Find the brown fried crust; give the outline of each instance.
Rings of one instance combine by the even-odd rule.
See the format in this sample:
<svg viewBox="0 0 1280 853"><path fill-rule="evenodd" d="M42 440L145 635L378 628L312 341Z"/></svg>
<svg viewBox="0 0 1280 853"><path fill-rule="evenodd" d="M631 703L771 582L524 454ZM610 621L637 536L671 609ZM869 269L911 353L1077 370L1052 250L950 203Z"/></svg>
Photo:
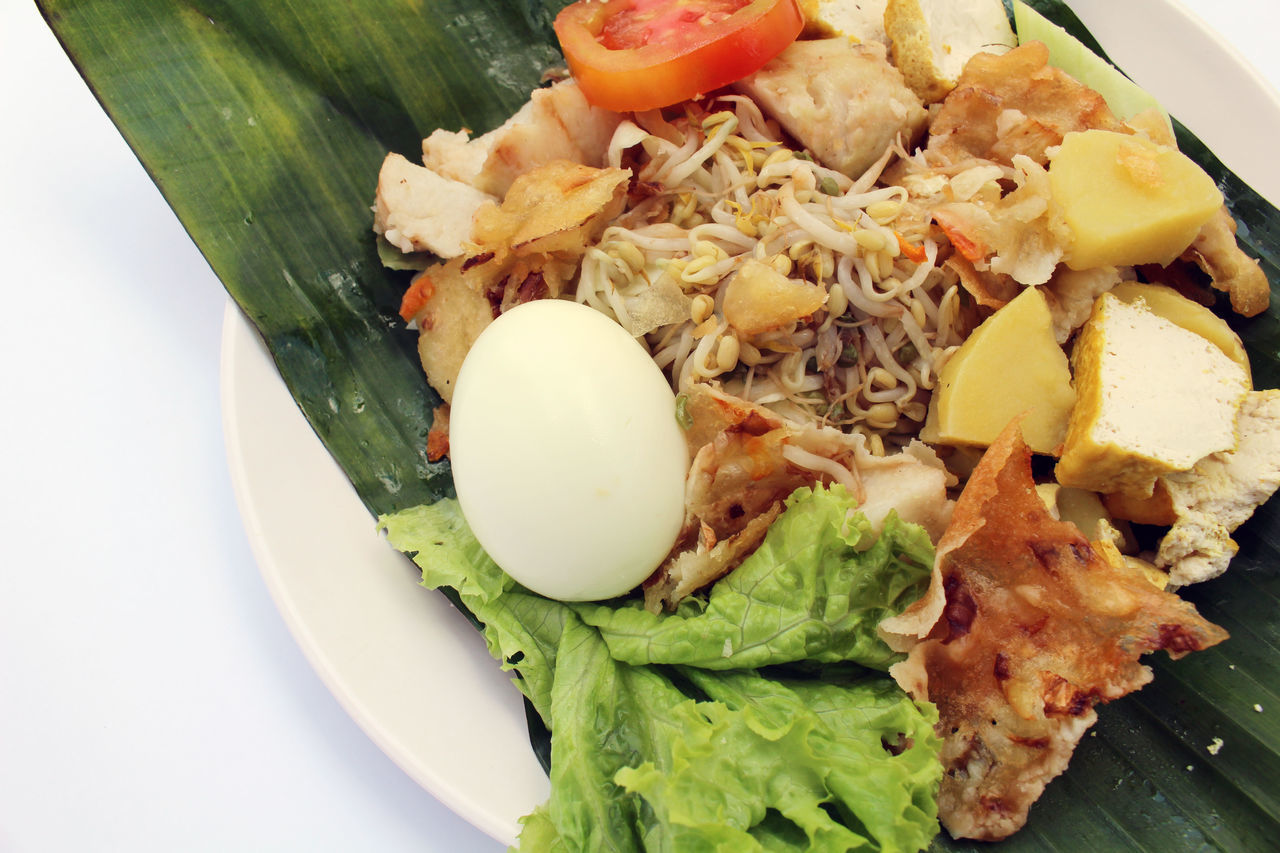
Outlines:
<svg viewBox="0 0 1280 853"><path fill-rule="evenodd" d="M1043 165L1047 162L1046 150L1060 143L1067 132L1096 128L1121 132L1127 130L1107 106L1101 95L1048 64L1049 51L1041 42L1028 42L1002 55L979 53L968 62L954 90L947 97L931 120L929 151L954 162L974 156L1008 164L1014 154L1025 154Z"/></svg>
<svg viewBox="0 0 1280 853"><path fill-rule="evenodd" d="M1175 595L1157 589L1137 573L1107 561L1072 524L1053 520L1035 493L1028 452L1015 421L992 445L968 482L938 549L939 577L947 597L940 620L893 674L919 697L921 687L939 708L944 774L939 797L940 818L953 836L998 841L1020 828L1047 782L1064 770L1078 740L1096 718L1095 706L1137 689L1151 679L1150 670L1139 662L1140 655L1163 648L1174 658L1216 644L1228 636Z"/></svg>

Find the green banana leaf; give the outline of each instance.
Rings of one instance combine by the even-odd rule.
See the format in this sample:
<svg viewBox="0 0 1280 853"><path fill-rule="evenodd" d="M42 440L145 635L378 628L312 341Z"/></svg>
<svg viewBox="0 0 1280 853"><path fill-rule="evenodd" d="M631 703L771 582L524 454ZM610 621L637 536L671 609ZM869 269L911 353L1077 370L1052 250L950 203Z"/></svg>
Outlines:
<svg viewBox="0 0 1280 853"><path fill-rule="evenodd" d="M548 66L560 61L548 23L565 0L310 0L306 3L157 0L39 0L48 23L226 287L260 332L299 406L374 515L432 501L453 490L447 464L426 461L425 437L436 398L423 379L414 351L415 339L395 314L409 274L383 268L370 228L370 207L378 165L387 150L413 156L422 137L437 127L487 130L520 106ZM1202 613L1232 632L1230 642L1175 663L1155 658L1156 682L1131 698L1107 705L1064 776L1051 785L1024 832L1000 846L1009 850L1271 850L1280 833L1280 505L1272 503L1239 532L1241 551L1229 574L1190 593ZM1272 282L1280 282L1280 215L1227 170L1182 128L1179 142L1217 178L1243 227L1242 244L1261 259ZM1235 323L1250 350L1258 387L1280 386L1280 330L1274 313ZM1030 5L1087 41L1093 41L1062 3L1037 0ZM978 849L939 838L935 849ZM1205 749L1217 738L1225 745L1216 755Z"/></svg>

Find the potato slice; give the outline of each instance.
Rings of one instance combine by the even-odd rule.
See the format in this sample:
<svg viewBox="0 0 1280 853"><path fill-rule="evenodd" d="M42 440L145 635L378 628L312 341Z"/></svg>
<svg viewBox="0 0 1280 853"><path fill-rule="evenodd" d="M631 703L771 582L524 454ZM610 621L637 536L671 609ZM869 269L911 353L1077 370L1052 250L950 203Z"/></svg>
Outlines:
<svg viewBox="0 0 1280 853"><path fill-rule="evenodd" d="M1022 423L1023 438L1034 451L1052 455L1062 443L1075 397L1067 357L1054 338L1052 319L1043 293L1037 288L1030 286L979 326L941 370L921 438L928 442L988 446L1015 416L1028 413Z"/></svg>
<svg viewBox="0 0 1280 853"><path fill-rule="evenodd" d="M1170 495L1162 480L1157 480L1152 495L1143 499L1120 493L1104 495L1102 499L1107 511L1114 517L1142 524L1162 526L1170 526L1176 521L1177 515Z"/></svg>
<svg viewBox="0 0 1280 853"><path fill-rule="evenodd" d="M1070 268L1080 270L1104 266L1125 266L1152 263L1168 265L1189 247L1204 225L1222 208L1223 198L1215 183L1199 166L1174 148L1159 145L1144 137L1111 131L1091 130L1067 134L1049 166L1050 189L1073 236L1065 260Z"/></svg>

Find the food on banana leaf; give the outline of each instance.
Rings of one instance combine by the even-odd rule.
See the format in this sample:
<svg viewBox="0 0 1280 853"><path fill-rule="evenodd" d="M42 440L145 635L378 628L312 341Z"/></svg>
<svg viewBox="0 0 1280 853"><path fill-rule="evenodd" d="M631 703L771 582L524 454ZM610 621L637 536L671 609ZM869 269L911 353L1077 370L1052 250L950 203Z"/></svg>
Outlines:
<svg viewBox="0 0 1280 853"><path fill-rule="evenodd" d="M678 666L717 703L701 672L851 662L883 669L907 654L894 673L923 709L939 708L941 822L954 836L998 840L1019 829L1044 786L1063 769L1099 705L1140 687L1151 677L1138 656L1162 648L1177 657L1226 638L1169 589L1219 572L1233 548L1229 535L1280 482L1271 395L1246 396L1250 378L1222 329L1186 306L1150 261L1230 292L1237 310L1258 311L1257 288L1217 191L1193 193L1208 177L1170 148L1164 123L1118 119L1103 96L1048 64L1049 50L1037 42L973 53L930 114L877 39L858 45L817 24L774 59L698 97L638 111L585 110L601 133L586 151L523 154L508 132L513 169L498 201L478 205L458 256L423 271L408 288L401 314L419 328L423 368L448 404L472 341L495 319L542 299L581 302L628 332L669 385L689 456L682 526L657 544L667 555L630 595L560 611L502 575L500 552L553 548L542 538L503 542L450 516L450 534L470 537L465 561L499 559L482 597L464 598L482 622L501 620L489 643L526 678L523 688L554 733L568 726L556 649L569 636L630 667ZM851 552L795 575L780 568L812 543L779 544L828 491L859 508L836 527L852 552L875 553L895 594L851 622L843 593ZM651 764L614 766L603 811L656 844L677 836ZM1082 176L1114 167L1143 179L1109 183L1105 206L1144 215L1152 187L1186 205L1152 226L1135 254L1131 233L1098 221ZM1115 312L1133 311L1155 329L1124 352L1150 355L1171 375L1119 380L1100 353L1126 333L1107 321ZM551 805L528 822L528 845L556 837L587 845L608 827L577 824L555 790ZM1156 553L1136 541L1125 522L1158 485L1170 531ZM784 811L781 823L726 816L723 831L779 832L812 845L826 830ZM1168 412L1208 395L1214 430L1197 430L1193 446L1167 450L1178 423ZM488 164L497 150L438 131L424 150ZM1039 498L1024 440L1042 454L1062 454L1058 482L1040 477L1052 511ZM1112 429L1110 403L1133 398L1160 424ZM546 636L506 625L506 608L552 608ZM1220 393L1178 390L1200 357L1230 386ZM526 427L517 411L485 437L493 446L519 446ZM1137 436L1099 468L1083 450L1109 442L1112 431ZM568 555L583 539L553 508L539 532L565 530L558 547ZM639 829L623 805L627 790L645 797L657 820ZM756 640L758 597L791 613ZM1119 300L1138 286L1178 319ZM445 408L432 440L446 448L459 425ZM555 593L562 603L602 597L591 583ZM481 167L447 175L494 193ZM423 536L394 538L430 566ZM464 565L456 578L430 581L463 588L476 580ZM573 786L552 755L552 782ZM502 492L498 475L470 493ZM966 447L989 448L975 468Z"/></svg>

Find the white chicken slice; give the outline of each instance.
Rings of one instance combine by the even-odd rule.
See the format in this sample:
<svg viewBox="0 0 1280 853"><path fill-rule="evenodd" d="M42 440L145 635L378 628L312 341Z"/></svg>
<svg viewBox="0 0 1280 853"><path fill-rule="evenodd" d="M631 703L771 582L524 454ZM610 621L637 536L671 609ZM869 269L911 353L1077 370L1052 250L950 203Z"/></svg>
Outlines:
<svg viewBox="0 0 1280 853"><path fill-rule="evenodd" d="M449 178L469 184L483 192L502 197L518 175L556 160L563 160L596 167L604 165L612 134L622 119L622 115L590 105L574 81L568 80L534 91L526 104L499 127L472 140L467 131L436 130L423 141L423 161L426 166Z"/></svg>
<svg viewBox="0 0 1280 853"><path fill-rule="evenodd" d="M445 259L462 255L464 242L470 238L473 217L478 207L494 198L467 184L444 177L427 168L414 164L399 154L391 153L385 158L379 173L374 209L374 230L403 253L432 252Z"/></svg>

